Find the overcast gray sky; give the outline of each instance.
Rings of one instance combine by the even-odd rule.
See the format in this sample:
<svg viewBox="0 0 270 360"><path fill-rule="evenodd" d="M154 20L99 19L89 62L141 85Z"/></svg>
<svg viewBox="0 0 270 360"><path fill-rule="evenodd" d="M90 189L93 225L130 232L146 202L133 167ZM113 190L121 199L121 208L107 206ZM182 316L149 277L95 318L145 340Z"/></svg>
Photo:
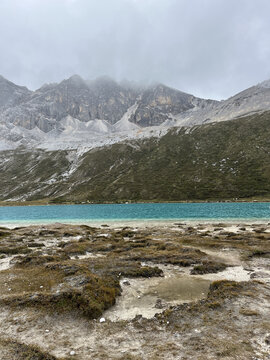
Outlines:
<svg viewBox="0 0 270 360"><path fill-rule="evenodd" d="M201 97L221 99L229 97L235 93L270 77L270 0L0 0L0 74L14 82L36 89L46 82L57 82L76 73L87 79L91 79L101 75L108 75L119 80L126 78L132 80L149 82L158 81Z"/></svg>

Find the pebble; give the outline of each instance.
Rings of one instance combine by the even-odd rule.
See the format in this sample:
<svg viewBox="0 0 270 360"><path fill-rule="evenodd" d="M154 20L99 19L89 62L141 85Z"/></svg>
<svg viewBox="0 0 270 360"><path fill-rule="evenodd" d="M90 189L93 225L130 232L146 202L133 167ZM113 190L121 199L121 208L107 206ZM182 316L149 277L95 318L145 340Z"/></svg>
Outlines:
<svg viewBox="0 0 270 360"><path fill-rule="evenodd" d="M130 284L131 283L127 280L123 280L123 285L125 285L129 286Z"/></svg>
<svg viewBox="0 0 270 360"><path fill-rule="evenodd" d="M162 301L161 299L157 299L156 303L154 307L158 309L160 309L164 308L164 304L163 306Z"/></svg>
<svg viewBox="0 0 270 360"><path fill-rule="evenodd" d="M100 318L99 322L102 323L106 321L105 318L101 317L103 318Z"/></svg>
<svg viewBox="0 0 270 360"><path fill-rule="evenodd" d="M265 343L268 345L270 345L270 334L268 334L265 339Z"/></svg>

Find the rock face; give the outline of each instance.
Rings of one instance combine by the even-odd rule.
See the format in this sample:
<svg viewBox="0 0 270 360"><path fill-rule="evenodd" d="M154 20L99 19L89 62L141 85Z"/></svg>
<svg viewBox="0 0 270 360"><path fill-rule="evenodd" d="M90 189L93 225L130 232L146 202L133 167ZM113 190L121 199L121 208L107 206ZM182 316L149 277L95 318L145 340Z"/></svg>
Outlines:
<svg viewBox="0 0 270 360"><path fill-rule="evenodd" d="M207 100L200 99L188 94L175 90L163 85L159 84L144 91L137 102L138 106L136 110L131 118L131 121L141 126L151 126L160 125L166 121L166 120L170 119L172 115L176 115L182 113L186 111L194 108L197 104L201 104Z"/></svg>
<svg viewBox="0 0 270 360"><path fill-rule="evenodd" d="M30 130L36 127L46 133L56 128L56 124L62 119L68 116L68 115L83 122L96 119L102 119L113 123L119 120L130 106L135 102L136 94L133 90L123 90L118 84L111 80L107 79L99 79L93 82L87 82L76 75L58 84L43 85L41 88L34 92L23 101L7 108L0 114L1 121L23 127Z"/></svg>
<svg viewBox="0 0 270 360"><path fill-rule="evenodd" d="M37 127L44 132L48 132L56 128L57 122L66 117L70 116L84 122L97 119L104 120L113 125L120 120L130 107L136 105L135 111L130 114L130 121L144 127L148 126L159 125L170 118L170 114L177 114L192 108L198 103L205 101L194 97L194 96L172 89L160 84L146 89L140 88L126 84L120 84L107 77L99 78L93 81L86 81L77 75L75 75L57 84L46 84L36 91L32 93L25 88L21 88L2 78L2 82L0 82L0 94L3 94L1 101L5 107L0 114L1 122L10 123L30 130Z"/></svg>
<svg viewBox="0 0 270 360"><path fill-rule="evenodd" d="M128 82L119 83L107 77L102 77L92 81L83 80L78 74L73 76L59 83L45 84L39 89L33 92L24 87L16 85L0 76L0 150L14 149L22 145L29 147L52 149L74 149L82 146L90 148L114 143L128 139L142 137L161 136L169 127L176 126L180 127L184 126L189 127L210 122L218 122L270 110L270 81L266 81L250 88L224 101L218 101L202 99L175 89L170 88L162 84L158 84L147 87L140 87Z"/></svg>
<svg viewBox="0 0 270 360"><path fill-rule="evenodd" d="M25 87L24 87L16 85L6 79L0 75L0 111L4 109L5 108L15 106L20 104L28 99L31 93L32 92Z"/></svg>
<svg viewBox="0 0 270 360"><path fill-rule="evenodd" d="M225 121L269 110L270 108L270 80L268 80L251 87L233 96L226 100L214 103L207 103L205 107L200 106L197 108L178 115L176 118L178 124L190 126L204 123L221 121Z"/></svg>

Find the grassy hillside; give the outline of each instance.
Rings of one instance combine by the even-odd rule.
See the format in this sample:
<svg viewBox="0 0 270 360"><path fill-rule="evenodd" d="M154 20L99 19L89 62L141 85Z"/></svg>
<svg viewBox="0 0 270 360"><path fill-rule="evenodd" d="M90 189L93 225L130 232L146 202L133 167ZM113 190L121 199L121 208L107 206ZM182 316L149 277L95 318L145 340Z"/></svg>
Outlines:
<svg viewBox="0 0 270 360"><path fill-rule="evenodd" d="M38 151L31 153L21 150L1 153L0 200L15 199L37 200L47 198L54 202L79 201L117 201L134 200L169 201L247 198L254 196L270 197L270 112L259 115L255 115L231 121L197 126L191 129L173 129L161 139L152 139L133 141L128 144L116 144L105 148L91 150L78 158L74 152L62 151L50 152Z"/></svg>

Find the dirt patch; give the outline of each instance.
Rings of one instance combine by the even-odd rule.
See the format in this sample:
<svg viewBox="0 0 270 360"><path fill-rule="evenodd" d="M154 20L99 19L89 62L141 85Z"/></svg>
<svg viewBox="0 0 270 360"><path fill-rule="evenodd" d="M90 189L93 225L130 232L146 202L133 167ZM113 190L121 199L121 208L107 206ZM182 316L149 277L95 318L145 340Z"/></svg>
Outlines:
<svg viewBox="0 0 270 360"><path fill-rule="evenodd" d="M187 224L138 229L132 228L98 228L55 224L48 226L36 226L14 229L1 229L0 247L14 253L2 252L0 260L0 300L2 307L0 318L0 346L4 359L22 359L21 354L30 354L28 359L144 359L148 360L163 359L255 359L268 360L270 325L270 299L269 226L245 225L227 227L223 224L191 226Z"/></svg>

